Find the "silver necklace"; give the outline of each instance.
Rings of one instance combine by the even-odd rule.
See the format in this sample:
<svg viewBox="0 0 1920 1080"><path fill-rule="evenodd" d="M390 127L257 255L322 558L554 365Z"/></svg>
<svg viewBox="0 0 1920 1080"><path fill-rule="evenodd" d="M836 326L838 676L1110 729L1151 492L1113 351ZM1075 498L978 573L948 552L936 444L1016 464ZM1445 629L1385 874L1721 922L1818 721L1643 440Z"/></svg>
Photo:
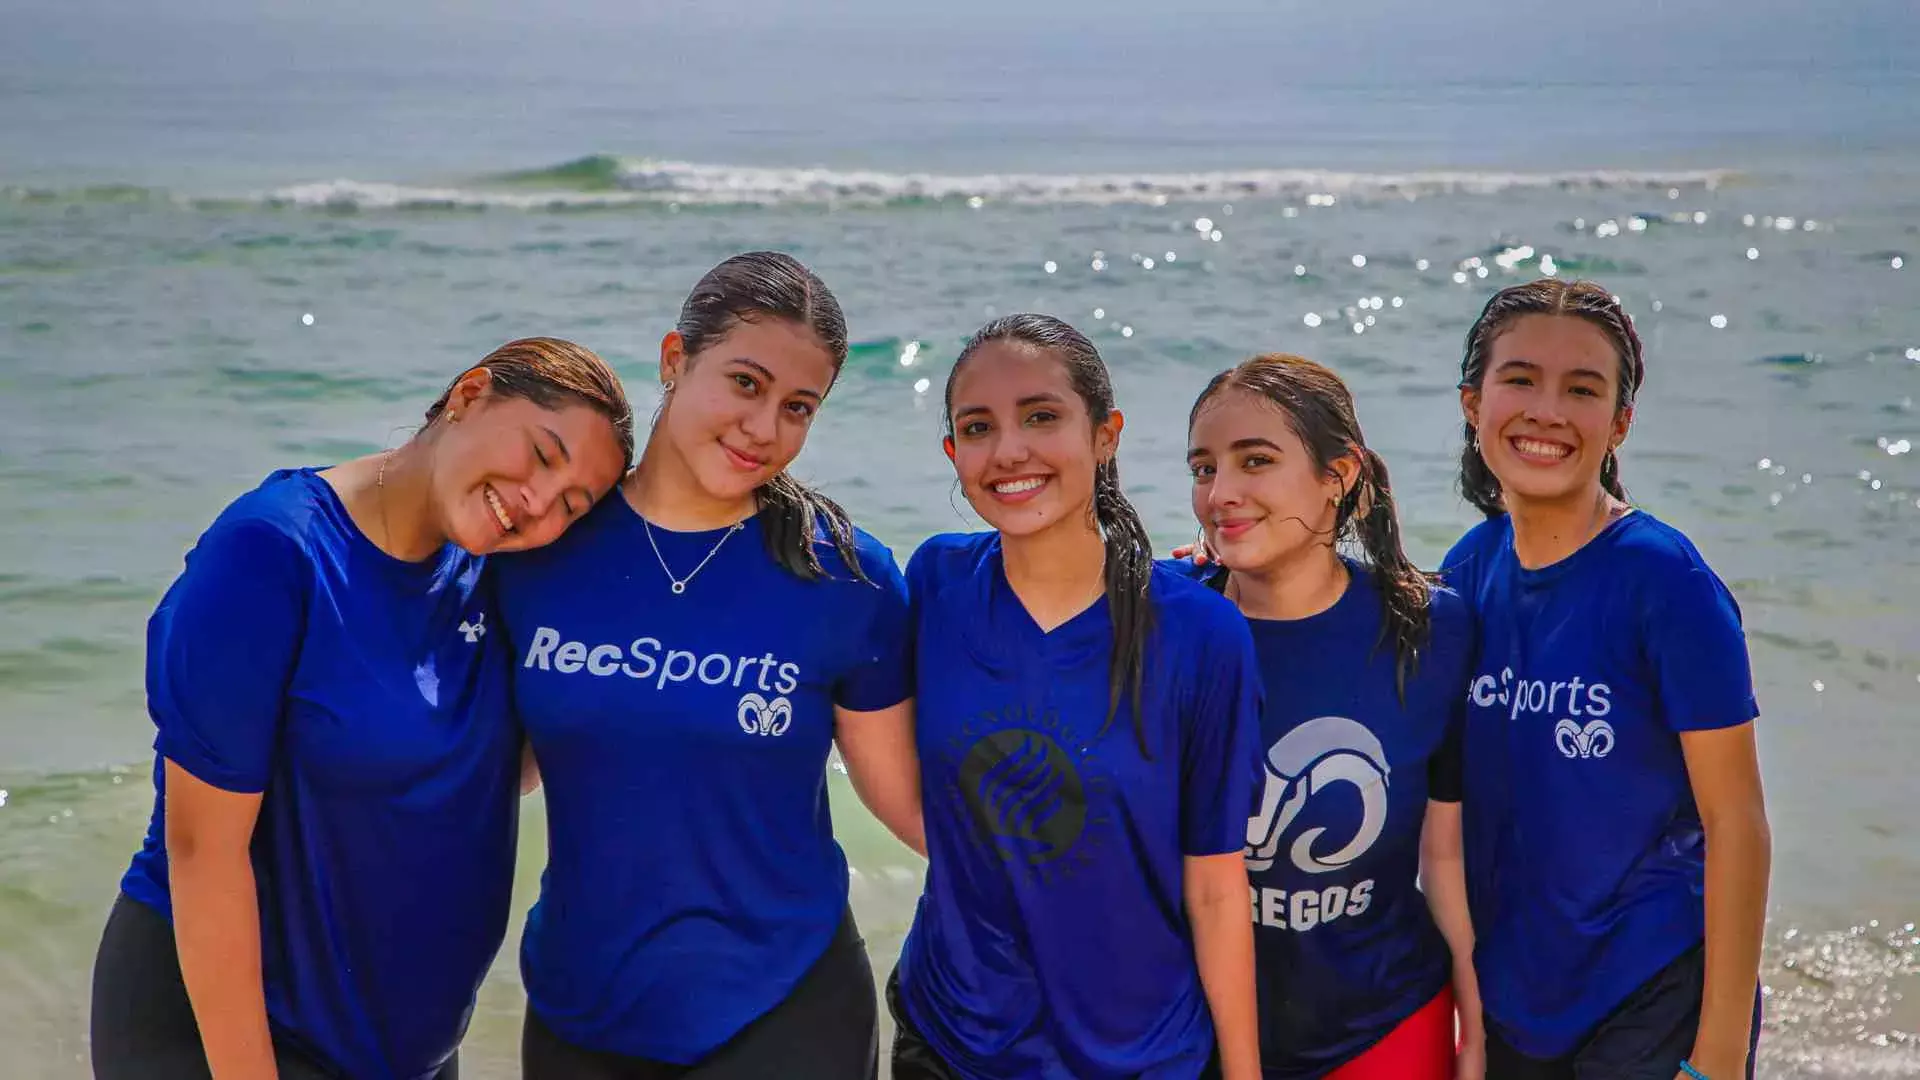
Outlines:
<svg viewBox="0 0 1920 1080"><path fill-rule="evenodd" d="M650 523L642 516L642 522L651 547L661 568L670 580L672 593L676 595L684 594L688 584L711 560L730 536L744 528L744 522L737 522L728 527L706 556L685 578L676 578L664 560L651 529Z"/></svg>

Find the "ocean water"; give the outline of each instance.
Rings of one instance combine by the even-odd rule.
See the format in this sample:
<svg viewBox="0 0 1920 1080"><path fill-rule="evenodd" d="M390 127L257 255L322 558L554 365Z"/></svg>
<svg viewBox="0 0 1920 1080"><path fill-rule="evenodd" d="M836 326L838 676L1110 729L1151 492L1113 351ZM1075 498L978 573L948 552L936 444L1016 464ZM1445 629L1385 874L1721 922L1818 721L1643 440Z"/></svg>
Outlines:
<svg viewBox="0 0 1920 1080"><path fill-rule="evenodd" d="M446 380L501 341L537 332L574 338L614 361L644 411L657 399L656 347L693 280L728 253L772 245L808 260L846 305L856 346L798 467L903 556L930 531L976 526L938 449L940 386L963 337L995 313L1048 310L1089 331L1111 363L1126 425L1124 481L1163 547L1189 537L1183 415L1209 375L1254 351L1297 351L1332 364L1352 383L1369 439L1390 464L1413 554L1430 565L1473 519L1451 487L1461 431L1453 387L1463 333L1489 292L1546 271L1599 279L1624 299L1647 342L1649 377L1622 466L1635 500L1688 532L1734 589L1746 616L1762 708L1761 749L1776 840L1762 1076L1920 1077L1920 845L1912 780L1920 750L1920 245L1920 20L1908 3L1866 0L1837 11L1693 0L1509 15L1492 3L1301 9L1213 0L1172 12L1079 2L906 13L866 0L825 15L745 0L647 7L347 2L304 13L221 3L6 3L0 12L0 301L0 1036L10 1077L85 1076L86 987L96 935L151 802L141 676L144 620L198 533L223 504L277 466L326 462L398 444ZM836 821L853 860L856 907L883 972L909 920L920 865L865 816L835 773ZM468 1043L471 1076L513 1076L521 997L509 938ZM544 823L539 798L527 802L519 912L530 902Z"/></svg>

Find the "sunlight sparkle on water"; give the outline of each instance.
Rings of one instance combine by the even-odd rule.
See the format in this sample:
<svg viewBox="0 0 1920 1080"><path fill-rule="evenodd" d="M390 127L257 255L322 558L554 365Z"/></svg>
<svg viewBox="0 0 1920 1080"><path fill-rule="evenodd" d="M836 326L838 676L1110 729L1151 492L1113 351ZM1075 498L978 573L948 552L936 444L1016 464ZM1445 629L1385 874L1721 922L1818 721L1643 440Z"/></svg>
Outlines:
<svg viewBox="0 0 1920 1080"><path fill-rule="evenodd" d="M303 325L308 326L314 325L315 319L313 313L304 313L301 317L301 321Z"/></svg>
<svg viewBox="0 0 1920 1080"><path fill-rule="evenodd" d="M1294 276L1299 277L1303 277L1306 275L1307 271L1306 267L1302 264L1296 264L1293 270Z"/></svg>
<svg viewBox="0 0 1920 1080"><path fill-rule="evenodd" d="M1715 314L1709 320L1711 325L1716 329L1724 329L1728 324L1728 318L1723 314Z"/></svg>
<svg viewBox="0 0 1920 1080"><path fill-rule="evenodd" d="M1047 260L1043 265L1044 272L1048 274L1053 274L1057 272L1058 266L1054 260Z"/></svg>
<svg viewBox="0 0 1920 1080"><path fill-rule="evenodd" d="M927 392L931 384L930 379L923 377L914 382L914 392L923 394Z"/></svg>
<svg viewBox="0 0 1920 1080"><path fill-rule="evenodd" d="M1367 257L1362 254L1354 254L1351 259L1352 265L1356 268L1364 268L1367 264Z"/></svg>
<svg viewBox="0 0 1920 1080"><path fill-rule="evenodd" d="M1757 248L1750 247L1745 251L1746 258L1750 261L1758 259L1760 254Z"/></svg>
<svg viewBox="0 0 1920 1080"><path fill-rule="evenodd" d="M1316 328L1322 324L1322 318L1318 313L1310 312L1303 315L1303 323L1310 328Z"/></svg>
<svg viewBox="0 0 1920 1080"><path fill-rule="evenodd" d="M1426 271L1431 265L1429 260L1425 258L1421 258L1416 261L1415 266L1417 271Z"/></svg>
<svg viewBox="0 0 1920 1080"><path fill-rule="evenodd" d="M922 344L916 340L908 342L902 349L899 359L901 366L911 366L916 360Z"/></svg>

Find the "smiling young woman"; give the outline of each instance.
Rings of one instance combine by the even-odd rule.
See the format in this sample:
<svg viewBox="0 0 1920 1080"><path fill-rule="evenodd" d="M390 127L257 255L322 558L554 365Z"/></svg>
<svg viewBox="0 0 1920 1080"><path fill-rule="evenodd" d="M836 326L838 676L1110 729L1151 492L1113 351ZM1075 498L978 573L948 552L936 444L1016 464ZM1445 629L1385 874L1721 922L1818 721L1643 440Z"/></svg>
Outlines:
<svg viewBox="0 0 1920 1080"><path fill-rule="evenodd" d="M1189 427L1192 503L1211 561L1174 564L1233 598L1252 630L1265 697L1261 742L1266 758L1264 794L1248 828L1264 1076L1356 1080L1479 1080L1484 1049L1461 853L1458 730L1473 660L1472 623L1464 601L1415 567L1403 550L1387 467L1365 442L1347 386L1331 370L1303 357L1272 353L1247 360L1212 379L1193 405Z"/></svg>
<svg viewBox="0 0 1920 1080"><path fill-rule="evenodd" d="M1461 457L1461 491L1489 518L1454 545L1443 572L1477 614L1479 655L1465 730L1465 843L1478 972L1486 1006L1489 1080L1598 1076L1667 1079L1689 1068L1714 1080L1751 1076L1758 1029L1758 969L1771 847L1752 728L1758 714L1739 611L1732 595L1682 533L1626 501L1616 452L1630 430L1645 371L1641 342L1619 301L1595 284L1544 279L1496 293L1468 334L1459 387L1467 441Z"/></svg>
<svg viewBox="0 0 1920 1080"><path fill-rule="evenodd" d="M1048 315L1014 315L984 326L965 346L946 383L947 451L967 499L993 531L929 538L906 571L916 616L916 672L929 862L923 896L888 993L898 1029L892 1064L896 1080L1060 1076L1100 1080L1148 1076L1182 1080L1207 1075L1253 1080L1259 1072L1246 875L1240 852L1258 769L1259 694L1246 622L1213 591L1153 562L1144 527L1120 489L1115 456L1123 423L1103 361L1084 335Z"/></svg>
<svg viewBox="0 0 1920 1080"><path fill-rule="evenodd" d="M201 537L148 624L147 699L156 728L155 808L145 844L126 873L95 964L91 1043L94 1074L104 1080L192 1080L219 1077L429 1077L450 1080L476 992L506 932L513 873L521 740L508 698L508 655L483 580L503 554L551 543L614 487L632 454L631 414L615 375L595 354L569 342L539 337L506 344L459 377L427 411L425 426L401 448L330 467L280 470L231 504Z"/></svg>
<svg viewBox="0 0 1920 1080"><path fill-rule="evenodd" d="M850 911L848 863L833 834L826 783L828 752L837 745L859 797L908 846L922 847L904 580L890 552L831 501L788 475L847 355L847 327L835 297L812 271L780 252L751 252L725 260L696 283L659 350L665 399L638 464L621 488L558 545L502 564L499 590L504 621L518 658L514 692L548 796L549 859L522 944L527 999L522 1063L528 1080L787 1077L793 1080L857 1080L877 1070L877 1005L869 960Z"/></svg>

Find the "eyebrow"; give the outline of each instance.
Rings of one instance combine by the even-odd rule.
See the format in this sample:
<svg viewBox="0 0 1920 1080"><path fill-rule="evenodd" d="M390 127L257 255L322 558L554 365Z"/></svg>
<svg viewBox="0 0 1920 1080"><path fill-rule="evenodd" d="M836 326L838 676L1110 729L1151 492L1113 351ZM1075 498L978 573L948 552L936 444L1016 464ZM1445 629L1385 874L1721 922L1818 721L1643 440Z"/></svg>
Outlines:
<svg viewBox="0 0 1920 1080"><path fill-rule="evenodd" d="M1510 368L1521 368L1537 372L1543 370L1542 366L1531 361L1516 358L1506 360L1497 365L1496 370L1504 370ZM1602 382L1606 382L1606 376L1603 372L1587 368L1576 368L1567 373L1571 376L1590 378Z"/></svg>
<svg viewBox="0 0 1920 1080"><path fill-rule="evenodd" d="M1250 437L1237 440L1229 445L1229 450L1244 450L1260 448L1269 449L1275 453L1283 453L1282 448L1268 439L1257 437ZM1212 452L1208 449L1203 447L1193 447L1188 454L1189 461L1202 457L1211 456Z"/></svg>
<svg viewBox="0 0 1920 1080"><path fill-rule="evenodd" d="M751 369L770 383L774 383L778 381L769 369L756 361L746 357L734 357L731 362ZM823 395L811 389L802 387L795 390L794 392L812 399L816 402L823 401Z"/></svg>
<svg viewBox="0 0 1920 1080"><path fill-rule="evenodd" d="M1026 408L1034 405L1047 404L1058 405L1063 403L1065 399L1059 395L1049 392L1042 392L1024 397L1015 402L1017 408ZM958 417L979 413L991 413L990 407L975 404L963 406L955 410L954 415Z"/></svg>
<svg viewBox="0 0 1920 1080"><path fill-rule="evenodd" d="M568 463L572 463L570 452L561 436L553 429L543 425L542 429L551 437L556 445L563 460Z"/></svg>

